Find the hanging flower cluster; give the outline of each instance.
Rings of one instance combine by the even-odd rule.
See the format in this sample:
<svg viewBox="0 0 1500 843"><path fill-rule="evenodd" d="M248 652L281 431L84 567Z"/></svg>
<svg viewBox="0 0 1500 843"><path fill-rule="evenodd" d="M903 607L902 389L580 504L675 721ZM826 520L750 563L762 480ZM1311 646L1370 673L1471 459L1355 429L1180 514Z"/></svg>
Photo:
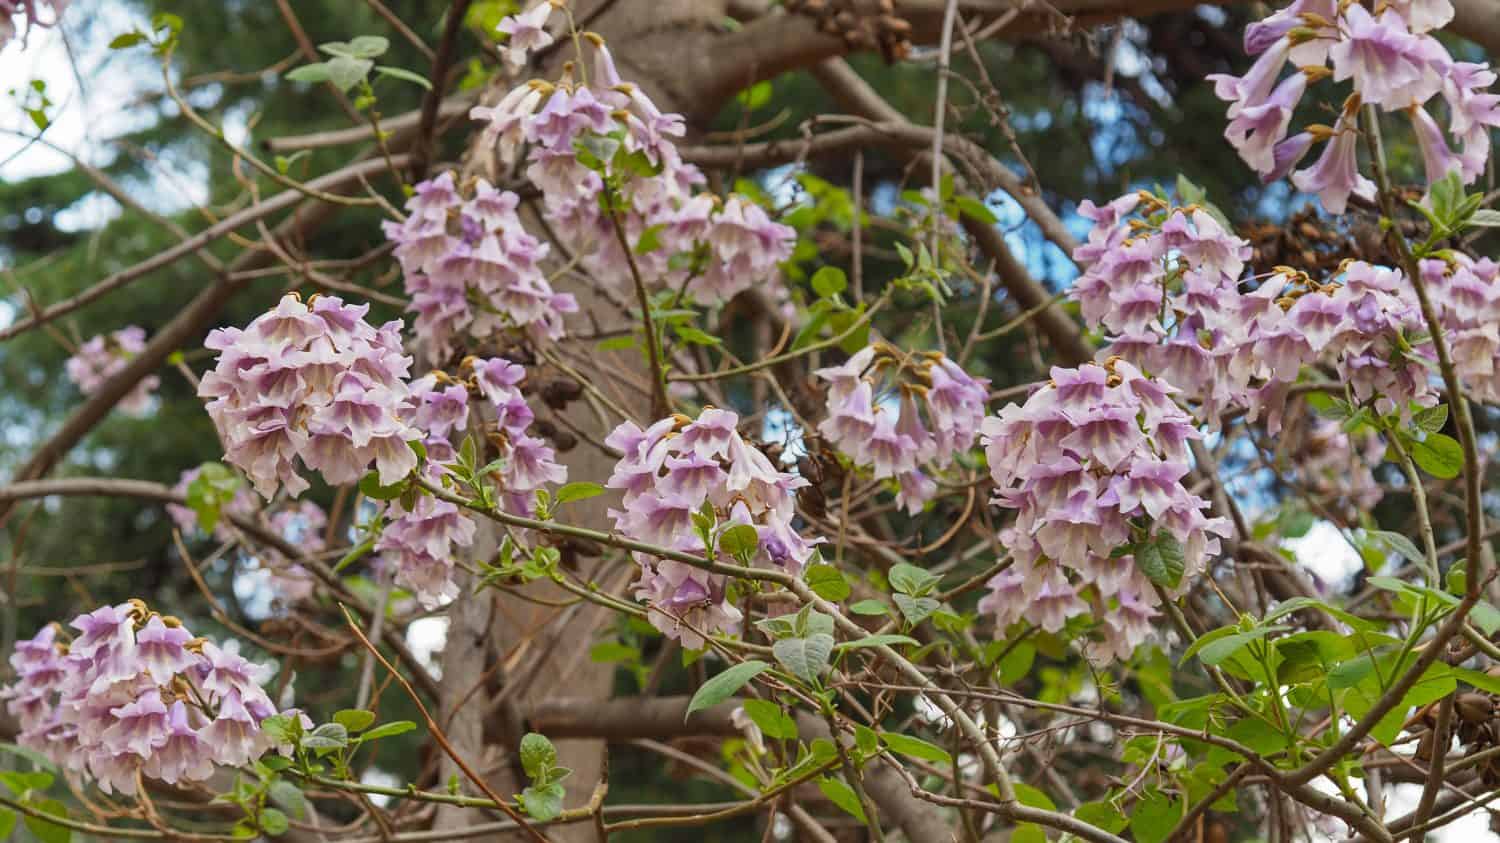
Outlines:
<svg viewBox="0 0 1500 843"><path fill-rule="evenodd" d="M46 626L31 639L18 642L10 660L18 678L0 691L20 726L19 743L45 755L63 769L92 778L105 792L135 794L140 776L172 784L202 782L212 775L216 765L242 767L274 746L259 724L279 711L262 686L272 671L206 639L195 638L178 620L152 612L143 602L135 600L115 606L105 606L73 619L71 637L56 624Z"/></svg>
<svg viewBox="0 0 1500 843"><path fill-rule="evenodd" d="M566 482L566 467L558 463L551 443L528 432L535 417L519 388L526 376L525 369L502 358L486 359L469 358L464 366L471 371L473 387L495 414L495 426L488 439L499 450L498 467L490 476L499 486L497 500L501 510L530 517L536 510L536 492L548 485ZM453 503L422 495L409 510L399 501L392 501L387 510L388 521L375 547L394 567L395 583L413 592L424 606L431 609L456 597L459 590L454 580L453 548L472 545L476 527L472 519ZM463 432L469 425L469 387L436 372L413 382L408 402L408 423L425 433L427 480L437 483L448 470L444 464L455 460L451 439L455 432Z"/></svg>
<svg viewBox="0 0 1500 843"><path fill-rule="evenodd" d="M422 438L401 416L408 393L406 379L411 361L402 351L399 320L375 328L364 320L369 305L347 305L337 297L317 296L307 305L290 293L272 310L259 317L243 330L231 328L213 330L204 344L219 352L215 369L203 376L198 395L211 400L206 407L227 447L226 459L245 472L258 492L269 501L281 487L295 497L310 485L298 472L297 459L335 485L357 481L374 461L382 484L391 485L407 476L418 462L409 442Z"/></svg>
<svg viewBox="0 0 1500 843"><path fill-rule="evenodd" d="M1016 521L1000 535L1015 564L993 579L981 609L995 614L1001 627L1023 618L1054 632L1069 618L1092 611L1102 622L1103 642L1093 648L1100 658L1125 655L1147 635L1157 599L1152 582L1179 591L1205 570L1207 557L1218 552L1218 537L1228 533L1224 520L1206 516L1207 501L1187 491L1182 482L1189 470L1188 441L1201 437L1190 417L1173 402L1174 388L1113 357L1107 363L1052 370L1050 381L1021 405L1011 404L983 422L982 435L1000 506L1018 510Z"/></svg>
<svg viewBox="0 0 1500 843"><path fill-rule="evenodd" d="M1245 76L1212 75L1217 96L1229 103L1226 138L1239 152L1240 156L1268 182L1288 175L1317 143L1326 143L1318 161L1292 174L1292 182L1299 190L1318 194L1326 211L1342 214L1351 195L1371 200L1376 186L1359 171L1357 118L1360 104L1370 104L1385 112L1407 112L1423 155L1428 180L1435 183L1456 168L1468 184L1482 173L1490 152L1489 127L1500 126L1500 97L1487 91L1497 78L1486 64L1455 62L1433 33L1453 18L1450 0L1417 0L1376 4L1377 14L1358 2L1330 0L1299 0L1245 30L1246 53L1260 56ZM1315 123L1288 137L1293 112L1308 86L1331 77L1335 82L1352 81L1353 91L1332 127ZM1446 132L1429 113L1427 103L1439 94L1447 102L1449 117ZM1280 80L1282 70L1290 61L1296 72Z"/></svg>
<svg viewBox="0 0 1500 843"><path fill-rule="evenodd" d="M707 552L706 539L713 542L716 559L732 564L747 563L799 574L808 563L819 540L804 539L793 526L795 490L808 484L802 477L777 470L768 457L738 433L736 413L708 407L695 420L679 415L663 419L643 430L631 421L620 424L605 441L623 454L606 486L623 491L623 509L610 511L617 532L632 539L700 556ZM649 605L651 624L692 650L704 646L704 634L739 631L743 613L726 599L726 578L678 561L635 553L642 574L635 595ZM724 546L723 536L738 525L751 525L757 537L753 547L743 548L740 559Z"/></svg>
<svg viewBox="0 0 1500 843"><path fill-rule="evenodd" d="M1254 416L1267 408L1273 433L1277 427L1287 385L1297 379L1298 368L1268 350L1299 340L1297 330L1259 320L1276 294L1274 285L1241 294L1238 284L1253 247L1231 232L1210 211L1197 205L1177 206L1154 194L1138 190L1100 207L1085 199L1078 212L1094 222L1087 239L1073 254L1083 271L1069 295L1080 304L1086 325L1104 330L1109 343L1103 354L1120 356L1180 389L1200 420L1216 428L1221 414L1232 408L1246 409Z"/></svg>
<svg viewBox="0 0 1500 843"><path fill-rule="evenodd" d="M474 185L469 199L462 198L450 171L418 184L406 205L409 215L404 221L383 223L388 238L396 244L395 254L400 262L418 336L432 346L437 357L450 355L456 341L468 336L483 338L508 328L521 329L536 337L560 338L564 332L563 316L579 309L573 295L555 292L540 266L550 247L525 230L516 211L519 201L515 192L499 190L480 178Z"/></svg>
<svg viewBox="0 0 1500 843"><path fill-rule="evenodd" d="M270 511L267 523L268 530L310 554L324 550L323 529L328 521L323 508L310 500L280 503ZM315 582L311 574L299 564L289 561L273 547L261 546L256 549L256 557L261 567L269 573L269 583L279 600L287 605L307 599L313 593ZM236 489L230 501L221 507L220 516L213 527L212 536L217 542L229 542L238 539L230 515L253 519L258 517L259 505L254 493L241 483ZM197 512L189 507L169 503L165 506L169 515L180 530L187 534L197 531L200 525ZM193 483L201 473L201 467L183 471L179 480L172 488L173 492L186 497Z"/></svg>
<svg viewBox="0 0 1500 843"><path fill-rule="evenodd" d="M515 161L523 144L529 144L526 175L541 191L546 222L586 270L604 282L628 288L637 274L648 288L682 289L698 303L715 304L774 277L779 263L788 258L796 238L792 228L772 221L758 205L737 195L720 202L713 194L693 192L706 181L696 166L683 161L671 139L684 135L684 120L679 114L664 113L639 87L622 79L606 46L598 36L587 32L583 38L593 56L583 84L567 76L555 84L535 79L517 87L492 106L475 106L470 116L488 122L483 135L507 165ZM502 22L500 31L511 33L510 53L551 40L544 30L554 6L545 2Z"/></svg>
<svg viewBox="0 0 1500 843"><path fill-rule="evenodd" d="M971 449L985 414L989 380L970 376L940 352L905 353L885 343L877 343L851 356L843 365L815 370L817 376L828 383L827 417L818 427L819 432L859 467L868 467L876 479L894 479L899 486L898 503L914 515L938 493L932 475L951 466L957 454Z"/></svg>
<svg viewBox="0 0 1500 843"><path fill-rule="evenodd" d="M131 325L108 334L95 336L79 346L77 350L65 363L65 372L83 395L91 395L106 382L125 368L145 347L145 331L141 327ZM116 405L124 413L137 417L146 415L150 409L151 393L161 384L158 375L148 375L140 380ZM0 24L6 19L0 15ZM5 40L0 36L0 45Z"/></svg>

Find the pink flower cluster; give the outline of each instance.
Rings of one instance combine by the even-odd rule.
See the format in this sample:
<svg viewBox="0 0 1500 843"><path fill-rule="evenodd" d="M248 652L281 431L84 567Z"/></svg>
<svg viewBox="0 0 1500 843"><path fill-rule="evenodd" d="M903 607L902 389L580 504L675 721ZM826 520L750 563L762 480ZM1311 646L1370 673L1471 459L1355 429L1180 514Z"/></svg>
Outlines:
<svg viewBox="0 0 1500 843"><path fill-rule="evenodd" d="M1450 0L1415 0L1377 4L1378 16L1360 3L1331 0L1297 0L1245 31L1245 51L1259 57L1245 76L1211 75L1218 96L1229 103L1226 138L1267 182L1290 174L1316 143L1326 143L1320 158L1313 164L1292 174L1293 184L1301 191L1318 194L1327 211L1342 214L1351 195L1372 200L1375 185L1359 171L1357 118L1360 104L1371 104L1386 112L1407 112L1423 155L1428 181L1435 182L1456 168L1468 184L1483 171L1490 151L1489 127L1500 126L1500 97L1487 92L1497 77L1486 64L1455 62L1433 34L1454 16ZM1333 127L1311 125L1288 137L1293 112L1309 85L1330 77L1337 82L1352 80L1354 90ZM1426 103L1440 93L1448 105L1449 119L1446 132L1429 113ZM1280 80L1282 70L1290 61L1296 72ZM1455 153L1450 137L1461 146Z"/></svg>
<svg viewBox="0 0 1500 843"><path fill-rule="evenodd" d="M502 358L468 360L464 364L472 370L474 388L494 413L494 430L489 439L499 450L499 466L489 477L499 485L498 505L507 512L529 516L536 512L536 493L548 485L566 482L566 467L556 462L554 448L544 439L528 434L534 415L519 388L526 376L525 369ZM431 609L459 595L454 576L453 548L472 545L476 527L472 519L453 503L422 495L409 511L398 501L392 501L386 513L389 519L375 548L394 564L395 583L412 591L424 606ZM432 374L413 382L408 404L410 424L426 433L428 479L438 482L455 456L450 437L469 428L469 388L446 377Z"/></svg>
<svg viewBox="0 0 1500 843"><path fill-rule="evenodd" d="M815 370L817 376L828 383L827 418L817 426L820 433L859 467L869 467L875 479L892 479L899 485L898 502L914 515L938 492L932 476L952 465L956 455L971 448L985 415L989 380L970 376L952 360L938 352L907 354L880 342L857 352L841 365Z"/></svg>
<svg viewBox="0 0 1500 843"><path fill-rule="evenodd" d="M712 511L715 555L722 562L740 564L718 542L726 531L739 525L753 525L758 539L747 560L753 564L799 574L811 559L818 540L807 540L794 528L795 490L808 484L802 477L777 470L772 461L737 432L738 416L731 411L707 408L694 420L679 415L663 419L643 430L631 421L620 424L605 442L624 453L606 486L623 491L623 509L610 511L617 532L632 539L700 556L708 552L693 516ZM678 561L635 553L642 574L635 594L648 604L651 624L689 648L701 648L706 634L738 632L743 614L726 599L726 578Z"/></svg>
<svg viewBox="0 0 1500 843"><path fill-rule="evenodd" d="M19 743L43 754L65 770L92 778L105 792L136 793L139 776L172 784L202 782L212 775L216 766L241 767L274 747L259 725L278 710L262 687L271 671L191 633L174 618L159 616L137 600L80 615L70 623L76 634L70 638L53 623L30 639L18 642L10 660L18 678L0 691L20 725Z"/></svg>
<svg viewBox="0 0 1500 843"><path fill-rule="evenodd" d="M470 115L489 124L483 132L507 165L515 160L523 143L529 144L526 175L541 191L545 216L551 228L594 278L628 289L637 271L648 288L684 289L698 303L716 304L775 276L779 264L788 258L796 237L792 229L771 220L757 204L735 195L720 203L713 194L693 192L706 181L698 168L683 161L671 139L685 133L682 116L663 112L639 87L621 79L608 48L592 33L583 40L593 55L586 85L565 78L555 85L535 79L514 89L493 106L475 106ZM520 18L507 18L501 31L511 31L513 49L519 32L542 31L552 6L543 3ZM617 194L606 204L606 178ZM627 245L622 246L616 230L617 219Z"/></svg>
<svg viewBox="0 0 1500 843"><path fill-rule="evenodd" d="M375 328L363 319L369 305L346 305L338 297L318 296L307 305L290 293L272 310L258 317L245 329L228 328L212 331L205 344L219 353L215 369L203 376L198 395L211 400L206 407L227 447L227 460L244 471L258 492L269 501L280 487L295 497L310 485L298 472L297 459L335 485L357 481L374 461L382 484L391 485L406 477L418 463L409 442L423 437L401 417L408 393L406 379L411 361L402 351L399 320Z"/></svg>
<svg viewBox="0 0 1500 843"><path fill-rule="evenodd" d="M485 337L512 327L538 337L559 338L564 334L563 316L579 309L573 295L555 292L540 266L550 247L525 230L516 211L520 199L513 192L499 190L482 179L476 181L469 199L462 198L450 171L418 184L405 206L410 215L403 221L383 223L402 268L418 337L431 344L437 357L446 357L463 337Z"/></svg>
<svg viewBox="0 0 1500 843"><path fill-rule="evenodd" d="M1147 576L1139 569L1131 549L1170 536L1180 547L1185 565L1179 591L1204 570L1228 528L1224 520L1205 516L1206 501L1188 491L1182 483L1189 470L1188 442L1202 436L1172 398L1175 389L1121 359L1111 359L1102 365L1086 364L1075 369L1053 368L1050 381L1021 405L1011 404L983 422L982 436L1000 506L1017 510L1017 519L999 536L1015 563L992 581L980 609L994 614L1002 627L1023 618L1055 633L1068 619L1091 611L1101 622L1103 641L1092 646L1094 657L1124 657L1149 634L1158 599Z"/></svg>
<svg viewBox="0 0 1500 843"><path fill-rule="evenodd" d="M83 343L65 363L65 372L83 395L91 395L107 381L124 369L145 348L145 330L137 326L128 326L105 335L98 335ZM149 412L151 393L159 386L160 380L155 374L141 379L136 385L116 406L123 412L133 416L143 416Z"/></svg>
<svg viewBox="0 0 1500 843"><path fill-rule="evenodd" d="M1266 351L1298 336L1293 328L1285 338L1276 332L1285 326L1269 325L1264 335L1255 316L1264 314L1275 290L1269 287L1244 295L1237 286L1252 251L1250 244L1227 230L1209 211L1197 206L1177 207L1147 191L1123 195L1101 207L1085 199L1078 212L1094 222L1087 241L1073 255L1084 271L1070 292L1089 326L1104 329L1110 341L1104 355L1118 355L1181 389L1200 419L1216 427L1221 414L1232 407L1257 412L1268 406L1275 427L1287 382L1295 381L1299 370Z"/></svg>
<svg viewBox="0 0 1500 843"><path fill-rule="evenodd" d="M321 507L311 501L284 502L270 511L266 523L269 530L309 554L321 551L325 546L322 529L327 523L327 515ZM278 599L285 604L299 603L312 595L315 585L312 575L301 566L284 558L281 553L270 547L261 546L255 551L259 564L270 574L270 584ZM233 515L254 519L260 516L257 499L247 486L240 485L229 503L222 508L220 517L213 529L213 538L220 542L230 542L239 538L228 516ZM199 528L197 513L190 507L167 503L166 508L173 521L184 534L191 534ZM202 469L196 468L183 471L172 491L185 496Z"/></svg>

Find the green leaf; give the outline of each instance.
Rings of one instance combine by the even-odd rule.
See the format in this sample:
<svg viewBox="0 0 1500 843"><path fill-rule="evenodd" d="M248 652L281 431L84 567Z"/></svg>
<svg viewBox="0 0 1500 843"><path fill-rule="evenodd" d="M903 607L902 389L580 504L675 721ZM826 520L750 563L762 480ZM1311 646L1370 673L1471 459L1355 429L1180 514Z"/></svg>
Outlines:
<svg viewBox="0 0 1500 843"><path fill-rule="evenodd" d="M1421 409L1413 413L1413 422L1417 428L1429 434L1439 433L1446 423L1449 412L1446 404L1438 404L1438 405Z"/></svg>
<svg viewBox="0 0 1500 843"><path fill-rule="evenodd" d="M300 725L290 715L279 714L266 717L260 724L261 731L278 746L295 743L300 734Z"/></svg>
<svg viewBox="0 0 1500 843"><path fill-rule="evenodd" d="M999 674L998 681L1003 685L1011 685L1028 675L1034 662L1037 651L1036 646L1030 642L1022 642L1010 648L999 661Z"/></svg>
<svg viewBox="0 0 1500 843"><path fill-rule="evenodd" d="M1157 533L1154 538L1143 543L1135 552L1135 560L1138 567L1153 583L1168 588L1175 588L1180 584L1185 568L1185 558L1183 549L1175 537L1163 530Z"/></svg>
<svg viewBox="0 0 1500 843"><path fill-rule="evenodd" d="M1384 544L1401 557L1410 562L1421 564L1426 558L1424 553L1407 537L1401 534L1389 531L1379 530L1368 530L1366 535Z"/></svg>
<svg viewBox="0 0 1500 843"><path fill-rule="evenodd" d="M898 733L883 733L879 736L887 748L896 753L924 760L947 764L951 764L952 758L949 752L938 746L918 738Z"/></svg>
<svg viewBox="0 0 1500 843"><path fill-rule="evenodd" d="M848 607L849 611L853 614L864 616L877 616L889 614L889 607L880 601L873 599L868 599L854 602Z"/></svg>
<svg viewBox="0 0 1500 843"><path fill-rule="evenodd" d="M998 217L981 201L971 196L961 195L954 200L956 206L961 213L985 225L996 225L999 221Z"/></svg>
<svg viewBox="0 0 1500 843"><path fill-rule="evenodd" d="M1162 843L1183 816L1184 806L1180 800L1174 800L1157 791L1152 791L1137 802L1131 814L1129 825L1137 843Z"/></svg>
<svg viewBox="0 0 1500 843"><path fill-rule="evenodd" d="M1049 811L1056 811L1057 807L1051 798L1038 788L1021 782L1014 782L1013 787L1018 801L1025 806L1043 809Z"/></svg>
<svg viewBox="0 0 1500 843"><path fill-rule="evenodd" d="M386 486L380 484L378 471L371 471L361 478L358 485L360 491L365 497L375 500L387 501L399 498L405 491L408 484L404 480L400 482Z"/></svg>
<svg viewBox="0 0 1500 843"><path fill-rule="evenodd" d="M768 663L757 660L750 660L730 667L707 681L693 694L687 709L687 715L723 702L734 694L749 681L770 667Z"/></svg>
<svg viewBox="0 0 1500 843"><path fill-rule="evenodd" d="M1047 843L1047 838L1042 827L1034 823L1022 822L1017 824L1010 834L1009 843Z"/></svg>
<svg viewBox="0 0 1500 843"><path fill-rule="evenodd" d="M1199 660L1206 665L1218 665L1228 659L1252 641L1258 640L1273 632L1283 630L1287 627L1263 627L1222 637L1207 644L1198 651Z"/></svg>
<svg viewBox="0 0 1500 843"><path fill-rule="evenodd" d="M638 660L641 655L640 649L615 641L606 641L595 645L590 651L590 660L597 663L629 662Z"/></svg>
<svg viewBox="0 0 1500 843"><path fill-rule="evenodd" d="M14 830L17 822L17 814L12 810L5 808L0 808L0 840L4 840L9 839Z"/></svg>
<svg viewBox="0 0 1500 843"><path fill-rule="evenodd" d="M814 273L810 281L813 290L822 298L829 299L847 289L848 284L846 276L843 270L837 267L829 266L823 266Z"/></svg>
<svg viewBox="0 0 1500 843"><path fill-rule="evenodd" d="M759 541L758 534L754 526L747 524L736 524L723 531L718 540L718 545L720 549L738 559L745 560L758 548Z"/></svg>
<svg viewBox="0 0 1500 843"><path fill-rule="evenodd" d="M672 328L675 335L684 342L694 345L717 346L723 344L721 339L693 326L677 324Z"/></svg>
<svg viewBox="0 0 1500 843"><path fill-rule="evenodd" d="M915 625L919 624L934 613L941 605L937 599L930 597L914 597L899 592L892 595L893 601L902 614L910 624Z"/></svg>
<svg viewBox="0 0 1500 843"><path fill-rule="evenodd" d="M138 31L131 31L117 36L110 41L108 45L109 49L114 50L127 48L135 45L145 40L146 38L145 34ZM15 820L12 817L12 826Z"/></svg>
<svg viewBox="0 0 1500 843"><path fill-rule="evenodd" d="M535 780L543 777L548 769L556 765L557 757L556 750L550 741L540 733L530 732L524 736L520 743L520 758L523 769L528 777Z"/></svg>
<svg viewBox="0 0 1500 843"><path fill-rule="evenodd" d="M263 808L259 815L259 826L267 835L276 836L286 833L289 828L289 821L286 814L275 808Z"/></svg>
<svg viewBox="0 0 1500 843"><path fill-rule="evenodd" d="M1462 447L1458 441L1444 434L1434 432L1419 442L1413 442L1411 446L1411 455L1416 464L1431 475L1440 479L1451 479L1456 477L1463 471L1464 461Z"/></svg>
<svg viewBox="0 0 1500 843"><path fill-rule="evenodd" d="M820 564L809 567L804 574L805 581L811 590L820 597L833 602L840 602L851 595L851 587L843 575L836 567L826 564Z"/></svg>
<svg viewBox="0 0 1500 843"><path fill-rule="evenodd" d="M602 351L619 351L632 349L637 345L637 338L633 335L622 335L608 338L599 342L595 347Z"/></svg>
<svg viewBox="0 0 1500 843"><path fill-rule="evenodd" d="M1474 227L1500 227L1500 211L1489 209L1478 209L1468 218L1468 225Z"/></svg>
<svg viewBox="0 0 1500 843"><path fill-rule="evenodd" d="M1125 828L1128 822L1126 818L1121 812L1108 802L1099 801L1080 804L1072 813L1078 819L1112 834L1116 834Z"/></svg>
<svg viewBox="0 0 1500 843"><path fill-rule="evenodd" d="M1500 677L1492 676L1487 673L1465 668L1452 668L1452 674L1456 679L1464 682L1480 690L1493 694L1500 694Z"/></svg>
<svg viewBox="0 0 1500 843"><path fill-rule="evenodd" d="M750 699L742 703L745 712L767 737L794 741L799 735L795 719L787 714L778 704L766 700Z"/></svg>
<svg viewBox="0 0 1500 843"><path fill-rule="evenodd" d="M580 481L568 483L557 490L555 503L560 504L592 498L604 493L605 489L602 485L597 483Z"/></svg>
<svg viewBox="0 0 1500 843"><path fill-rule="evenodd" d="M367 59L356 58L336 55L325 63L329 80L340 90L345 92L366 79L373 66L373 62Z"/></svg>
<svg viewBox="0 0 1500 843"><path fill-rule="evenodd" d="M811 634L804 637L783 639L773 643L773 652L777 660L795 676L809 683L815 683L820 675L827 669L835 641L832 635L820 632Z"/></svg>
<svg viewBox="0 0 1500 843"><path fill-rule="evenodd" d="M364 732L361 736L362 742L368 742L377 739L399 735L414 730L417 726L413 721L403 720L389 722Z"/></svg>
<svg viewBox="0 0 1500 843"><path fill-rule="evenodd" d="M769 102L773 94L772 83L768 80L759 82L744 90L739 92L736 96L737 101L746 109L752 111L759 109Z"/></svg>
<svg viewBox="0 0 1500 843"><path fill-rule="evenodd" d="M26 828L42 843L68 843L71 839L71 830L46 819L28 814L23 819ZM54 799L35 800L30 805L40 813L59 818L68 818L68 810L64 804Z"/></svg>
<svg viewBox="0 0 1500 843"><path fill-rule="evenodd" d="M849 785L840 778L820 777L817 782L820 790L826 798L840 808L864 823L867 819L864 810L856 793Z"/></svg>
<svg viewBox="0 0 1500 843"><path fill-rule="evenodd" d="M372 35L363 35L354 37L347 45L348 54L357 58L376 58L384 54L389 49L389 41L385 37Z"/></svg>
<svg viewBox="0 0 1500 843"><path fill-rule="evenodd" d="M284 76L287 80L298 82L313 83L329 82L330 76L327 64L322 62L297 67L287 72Z"/></svg>
<svg viewBox="0 0 1500 843"><path fill-rule="evenodd" d="M551 820L561 814L565 795L565 788L560 783L552 783L547 785L526 787L521 795L521 802L528 815L539 821Z"/></svg>
<svg viewBox="0 0 1500 843"><path fill-rule="evenodd" d="M270 799L293 817L301 820L306 814L307 802L301 789L291 782L284 779L278 779L271 783L268 792Z"/></svg>
<svg viewBox="0 0 1500 843"><path fill-rule="evenodd" d="M381 65L374 68L375 72L379 75L409 82L429 91L433 88L431 83L425 76L403 68Z"/></svg>
<svg viewBox="0 0 1500 843"><path fill-rule="evenodd" d="M1500 631L1500 610L1488 602L1480 600L1471 610L1469 618L1485 635L1491 636Z"/></svg>
<svg viewBox="0 0 1500 843"><path fill-rule="evenodd" d="M893 588L898 592L914 596L921 596L927 593L940 581L941 577L916 566L905 563L898 563L891 568L888 574L888 578Z"/></svg>
<svg viewBox="0 0 1500 843"><path fill-rule="evenodd" d="M881 646L904 645L920 645L919 641L909 636L896 634L875 634L837 644L834 649L841 651Z"/></svg>
<svg viewBox="0 0 1500 843"><path fill-rule="evenodd" d="M334 722L341 724L350 732L360 732L369 727L376 719L375 713L367 710L355 709L346 709L336 712L333 716Z"/></svg>
<svg viewBox="0 0 1500 843"><path fill-rule="evenodd" d="M1371 654L1365 653L1335 666L1328 674L1327 684L1330 689L1337 690L1354 687L1374 673L1375 664Z"/></svg>
<svg viewBox="0 0 1500 843"><path fill-rule="evenodd" d="M186 497L187 506L195 512L199 528L207 533L212 532L219 519L222 509L232 502L240 486L240 479L232 470L218 462L207 462L200 465L198 473L188 486Z"/></svg>

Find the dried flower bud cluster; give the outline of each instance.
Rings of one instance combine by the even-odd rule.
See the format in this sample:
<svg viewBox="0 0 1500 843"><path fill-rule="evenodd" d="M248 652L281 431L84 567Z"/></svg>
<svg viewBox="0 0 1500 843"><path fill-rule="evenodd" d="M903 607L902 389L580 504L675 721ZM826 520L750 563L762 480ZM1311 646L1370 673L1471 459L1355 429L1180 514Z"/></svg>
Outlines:
<svg viewBox="0 0 1500 843"><path fill-rule="evenodd" d="M605 283L629 289L637 274L648 288L682 289L701 304L717 304L776 275L778 264L789 257L796 236L791 228L772 221L757 204L734 194L721 203L715 195L694 190L706 180L697 167L683 161L671 139L684 133L683 117L662 111L637 85L621 79L607 46L594 34L584 34L583 43L591 55L585 84L572 81L572 67L556 85L535 79L517 87L493 106L475 106L470 115L488 123L484 133L506 163L514 161L523 143L528 144L526 177L540 189L547 224L591 275ZM502 21L502 31L541 30L552 7L544 2L523 15Z"/></svg>
<svg viewBox="0 0 1500 843"><path fill-rule="evenodd" d="M1209 503L1188 491L1182 482L1189 470L1188 442L1201 436L1188 415L1173 402L1174 388L1114 357L1104 364L1052 370L1050 381L1021 405L1011 404L983 422L982 435L1000 506L1017 510L1017 519L1000 535L1015 564L992 580L980 610L996 614L1000 628L1023 618L1051 632L1061 629L1067 619L1091 611L1100 620L1103 639L1094 649L1099 658L1124 657L1149 634L1158 601L1151 579L1180 591L1202 571L1228 529L1225 521L1204 515Z"/></svg>
<svg viewBox="0 0 1500 843"><path fill-rule="evenodd" d="M108 334L95 336L78 347L76 351L65 363L65 371L68 377L84 395L91 395L106 382L128 366L129 362L145 348L145 329L131 325ZM157 375L147 375L141 379L115 406L128 415L143 416L149 412L152 392L161 384ZM5 20L0 14L0 24Z"/></svg>
<svg viewBox="0 0 1500 843"><path fill-rule="evenodd" d="M623 491L623 509L610 512L618 533L636 540L700 556L706 553L705 530L715 545L715 559L731 564L748 563L799 574L811 559L818 540L806 540L793 525L796 490L807 483L801 477L777 470L768 457L738 433L736 413L709 407L695 421L681 415L662 419L644 430L629 421L617 426L605 443L624 452L606 486ZM649 604L652 625L693 650L703 646L705 634L738 631L743 614L726 599L726 578L680 562L635 553L643 575L636 586L636 596ZM737 525L751 525L757 537L753 548L746 548L743 559L737 559L719 540Z"/></svg>
<svg viewBox="0 0 1500 843"><path fill-rule="evenodd" d="M828 384L827 416L817 430L857 466L870 469L875 479L894 479L899 486L898 502L915 515L939 490L932 476L952 466L956 455L971 449L986 411L989 380L970 376L941 352L904 353L882 342L857 352L842 365L819 369L814 373Z"/></svg>
<svg viewBox="0 0 1500 843"><path fill-rule="evenodd" d="M297 460L334 486L358 480L374 461L382 484L391 485L407 476L418 462L409 442L422 438L403 418L410 358L403 354L399 320L375 328L363 319L369 305L346 305L338 297L318 296L307 305L290 293L272 310L260 316L244 329L228 328L213 330L204 345L219 352L215 369L203 376L198 395L212 399L206 407L227 446L226 459L246 473L257 491L269 501L281 487L294 497L310 485L298 471Z"/></svg>
<svg viewBox="0 0 1500 843"><path fill-rule="evenodd" d="M174 784L207 781L217 765L240 768L274 747L259 725L278 710L263 688L271 670L243 659L232 645L222 649L210 641L195 637L175 619L154 613L138 600L114 606L105 606L73 619L71 637L56 624L46 626L30 639L18 642L10 660L18 678L0 691L20 725L19 744L42 753L65 770L92 778L105 792L136 793L140 776Z"/></svg>
<svg viewBox="0 0 1500 843"><path fill-rule="evenodd" d="M1456 169L1469 184L1483 172L1490 152L1489 128L1500 125L1500 97L1487 91L1497 78L1488 65L1454 61L1433 32L1453 19L1451 0L1419 0L1377 4L1375 13L1360 3L1329 0L1298 0L1245 30L1245 52L1260 56L1245 76L1211 75L1218 97L1230 103L1225 137L1267 182L1287 176L1319 141L1326 144L1317 162L1292 174L1292 182L1301 191L1318 194L1326 211L1343 214L1350 196L1373 200L1376 185L1359 172L1359 105L1372 104L1384 112L1405 112L1411 121L1431 184ZM1315 123L1288 137L1292 115L1308 86L1330 78L1336 83L1352 79L1353 91L1332 127ZM1446 130L1429 113L1427 103L1441 93L1450 116ZM1288 62L1295 72L1277 82Z"/></svg>
<svg viewBox="0 0 1500 843"><path fill-rule="evenodd" d="M401 222L385 222L386 235L394 244L415 318L416 335L431 345L436 357L445 358L464 337L484 338L506 329L521 329L535 337L560 338L564 333L563 316L579 309L573 295L555 292L540 266L550 247L525 230L516 211L520 199L511 191L500 191L481 178L474 185L469 199L462 198L450 171L418 184L406 205L409 216Z"/></svg>

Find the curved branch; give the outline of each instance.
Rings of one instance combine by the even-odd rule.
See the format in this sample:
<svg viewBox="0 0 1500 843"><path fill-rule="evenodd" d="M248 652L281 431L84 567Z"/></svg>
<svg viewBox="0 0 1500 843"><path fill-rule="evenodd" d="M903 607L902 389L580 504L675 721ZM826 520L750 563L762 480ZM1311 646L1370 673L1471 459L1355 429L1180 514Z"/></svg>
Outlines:
<svg viewBox="0 0 1500 843"><path fill-rule="evenodd" d="M114 478L75 477L17 482L0 487L0 503L9 506L19 501L47 497L127 497L188 506L187 498L163 484L149 481ZM307 570L324 583L337 599L368 619L375 611L356 595L346 589L331 570L319 560L306 556L299 547L270 530L254 518L227 511L224 515L238 528ZM437 684L397 632L388 628L382 638L414 675L425 692L437 697Z"/></svg>

